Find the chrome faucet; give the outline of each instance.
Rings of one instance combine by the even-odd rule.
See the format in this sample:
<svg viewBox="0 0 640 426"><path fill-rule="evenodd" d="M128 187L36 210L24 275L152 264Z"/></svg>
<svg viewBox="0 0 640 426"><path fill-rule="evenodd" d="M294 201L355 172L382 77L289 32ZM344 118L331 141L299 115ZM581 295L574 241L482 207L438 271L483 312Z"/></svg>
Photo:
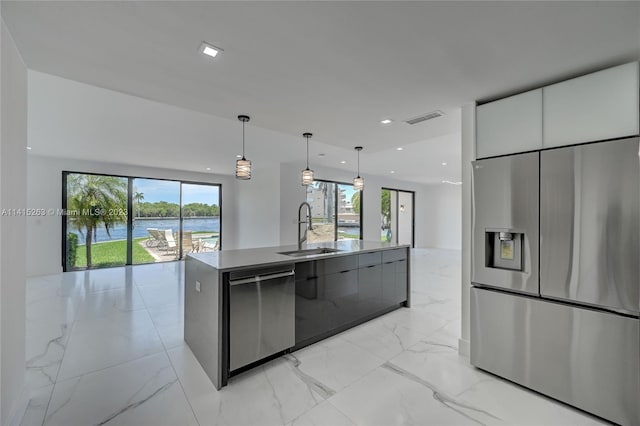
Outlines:
<svg viewBox="0 0 640 426"><path fill-rule="evenodd" d="M310 204L307 202L302 202L299 207L298 216L298 249L301 250L302 248L302 243L307 240L307 230L312 230L312 210ZM302 210L305 205L307 208L307 220L301 220ZM307 224L303 237L301 234L300 224L304 224L303 223Z"/></svg>

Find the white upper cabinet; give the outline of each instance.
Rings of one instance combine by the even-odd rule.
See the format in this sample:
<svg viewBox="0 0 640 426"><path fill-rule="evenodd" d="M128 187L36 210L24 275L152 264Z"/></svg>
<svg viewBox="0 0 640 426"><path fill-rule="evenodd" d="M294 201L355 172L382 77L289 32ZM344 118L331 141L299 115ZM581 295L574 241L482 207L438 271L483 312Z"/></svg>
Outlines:
<svg viewBox="0 0 640 426"><path fill-rule="evenodd" d="M639 121L640 95L638 62L633 62L576 78L543 88L543 120L544 124L543 139L544 147L560 146L637 135L639 131Z"/></svg>
<svg viewBox="0 0 640 426"><path fill-rule="evenodd" d="M478 106L476 110L476 157L481 158L541 149L542 145L542 89L534 90Z"/></svg>

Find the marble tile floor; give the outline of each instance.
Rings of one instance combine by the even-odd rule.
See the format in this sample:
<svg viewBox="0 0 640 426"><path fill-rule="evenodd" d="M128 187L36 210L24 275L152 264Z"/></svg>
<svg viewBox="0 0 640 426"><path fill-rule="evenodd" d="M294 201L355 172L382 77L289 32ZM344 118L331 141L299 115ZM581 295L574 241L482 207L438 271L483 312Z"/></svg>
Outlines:
<svg viewBox="0 0 640 426"><path fill-rule="evenodd" d="M417 249L412 252L412 309L404 308L232 378L230 385L217 392L183 340L183 262L176 262L60 274L29 279L27 285L27 381L32 393L22 424L78 426L93 425L297 425L579 425L602 424L600 420L474 368L457 351L460 322L460 251Z"/></svg>

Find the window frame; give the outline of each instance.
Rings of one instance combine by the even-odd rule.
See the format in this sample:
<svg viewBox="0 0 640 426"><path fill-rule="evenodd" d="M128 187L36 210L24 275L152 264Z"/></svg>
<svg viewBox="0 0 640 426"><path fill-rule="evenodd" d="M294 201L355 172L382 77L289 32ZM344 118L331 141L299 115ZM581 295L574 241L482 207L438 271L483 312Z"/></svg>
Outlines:
<svg viewBox="0 0 640 426"><path fill-rule="evenodd" d="M63 212L67 210L68 193L67 180L68 175L73 174L79 174L123 178L127 178L127 246L126 263L123 265L101 267L97 269L127 266L143 265L152 263L133 263L133 183L135 179L142 179L175 182L179 184L180 191L179 214L179 224L180 232L182 233L183 222L182 207L183 202L182 197L182 184L189 184L213 186L218 186L219 202L219 216L220 228L218 236L219 244L219 250L222 250L223 224L223 187L222 183L203 182L187 180L126 175L113 174L96 172L86 172L67 170L62 170L62 197L61 204ZM86 270L90 268L68 268L67 261L67 252L66 241L68 229L66 215L61 215L62 226L61 245L61 263L63 272L78 271ZM182 260L183 253L182 241L179 241L180 247L180 259L166 261L168 262Z"/></svg>
<svg viewBox="0 0 640 426"><path fill-rule="evenodd" d="M334 196L334 203L336 210L334 222L334 242L338 241L338 210L339 202L338 195L339 197L338 185L354 186L352 185L354 184L345 182L325 179L314 179L314 183L317 182L321 182L335 185ZM359 240L362 241L363 239L363 199L364 189L360 191L360 198L359 227ZM306 194L305 201L308 201L309 189L307 189Z"/></svg>

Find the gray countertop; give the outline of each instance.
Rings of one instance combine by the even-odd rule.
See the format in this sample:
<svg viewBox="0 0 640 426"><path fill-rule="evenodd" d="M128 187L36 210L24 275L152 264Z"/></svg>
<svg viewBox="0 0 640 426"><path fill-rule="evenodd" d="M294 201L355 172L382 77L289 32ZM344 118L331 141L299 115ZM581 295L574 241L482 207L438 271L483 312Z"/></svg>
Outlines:
<svg viewBox="0 0 640 426"><path fill-rule="evenodd" d="M292 245L219 251L202 253L191 253L187 255L219 270L225 271L255 266L264 266L308 261L355 254L361 252L381 251L396 248L409 248L406 244L402 245L391 243L355 240L342 240L344 241L303 244L302 249L324 247L337 249L341 251L334 253L320 254L297 257L279 254L280 252L297 250L297 245Z"/></svg>

